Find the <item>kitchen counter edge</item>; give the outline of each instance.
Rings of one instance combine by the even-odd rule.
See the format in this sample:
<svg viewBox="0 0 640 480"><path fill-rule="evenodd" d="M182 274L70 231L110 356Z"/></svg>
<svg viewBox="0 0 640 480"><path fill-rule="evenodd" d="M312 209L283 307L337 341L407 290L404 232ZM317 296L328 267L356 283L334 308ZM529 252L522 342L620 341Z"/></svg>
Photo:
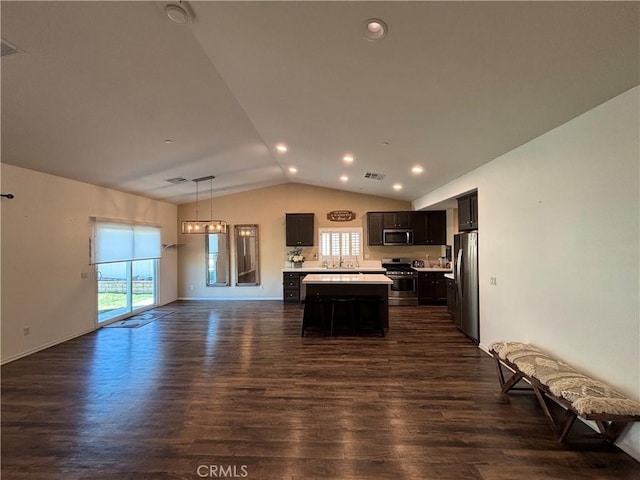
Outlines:
<svg viewBox="0 0 640 480"><path fill-rule="evenodd" d="M451 268L430 267L418 268L419 267L414 267L412 268L418 272L452 272Z"/></svg>
<svg viewBox="0 0 640 480"><path fill-rule="evenodd" d="M283 274L284 273L348 273L352 274L360 272L375 273L386 273L386 269L378 267L346 268L334 268L312 267L307 268L301 267L303 268L286 268L282 269Z"/></svg>

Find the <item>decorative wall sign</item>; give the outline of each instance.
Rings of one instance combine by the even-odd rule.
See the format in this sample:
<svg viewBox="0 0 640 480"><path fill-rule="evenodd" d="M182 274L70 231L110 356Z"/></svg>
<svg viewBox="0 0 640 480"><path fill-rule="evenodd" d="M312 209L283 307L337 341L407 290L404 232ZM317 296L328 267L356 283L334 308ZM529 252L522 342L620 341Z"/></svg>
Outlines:
<svg viewBox="0 0 640 480"><path fill-rule="evenodd" d="M327 219L331 221L337 222L341 222L355 220L356 216L355 212L347 210L336 210L327 213Z"/></svg>

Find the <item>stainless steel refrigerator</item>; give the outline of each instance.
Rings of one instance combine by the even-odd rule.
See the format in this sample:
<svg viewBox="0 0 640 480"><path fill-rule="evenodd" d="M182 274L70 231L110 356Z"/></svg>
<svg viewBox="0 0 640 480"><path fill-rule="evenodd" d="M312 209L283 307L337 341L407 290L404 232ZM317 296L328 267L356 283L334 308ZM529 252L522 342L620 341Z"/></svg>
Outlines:
<svg viewBox="0 0 640 480"><path fill-rule="evenodd" d="M478 231L463 233L454 235L454 273L456 282L458 306L455 319L457 327L470 338L477 342L479 341L479 298L478 275Z"/></svg>

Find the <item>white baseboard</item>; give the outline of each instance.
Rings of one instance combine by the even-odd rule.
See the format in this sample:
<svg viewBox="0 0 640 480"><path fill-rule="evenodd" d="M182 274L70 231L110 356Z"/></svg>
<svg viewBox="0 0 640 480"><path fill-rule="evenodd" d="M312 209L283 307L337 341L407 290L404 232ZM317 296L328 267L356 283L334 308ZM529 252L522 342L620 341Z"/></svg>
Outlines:
<svg viewBox="0 0 640 480"><path fill-rule="evenodd" d="M183 300L187 301L196 300L201 300L214 301L218 300L231 301L246 301L273 300L277 300L282 301L282 296L276 297L178 297L178 300Z"/></svg>
<svg viewBox="0 0 640 480"><path fill-rule="evenodd" d="M40 351L47 349L70 340L87 334L95 331L98 327L90 329L55 340L46 344L35 347L2 360L1 364L3 365L27 356Z"/></svg>

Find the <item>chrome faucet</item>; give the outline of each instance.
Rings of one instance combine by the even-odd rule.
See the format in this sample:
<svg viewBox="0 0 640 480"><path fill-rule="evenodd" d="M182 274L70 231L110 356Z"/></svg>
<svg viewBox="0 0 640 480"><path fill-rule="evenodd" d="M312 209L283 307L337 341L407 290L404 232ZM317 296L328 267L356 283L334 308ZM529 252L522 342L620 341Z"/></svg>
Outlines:
<svg viewBox="0 0 640 480"><path fill-rule="evenodd" d="M339 257L339 267L342 268L343 266L343 259L341 254Z"/></svg>

